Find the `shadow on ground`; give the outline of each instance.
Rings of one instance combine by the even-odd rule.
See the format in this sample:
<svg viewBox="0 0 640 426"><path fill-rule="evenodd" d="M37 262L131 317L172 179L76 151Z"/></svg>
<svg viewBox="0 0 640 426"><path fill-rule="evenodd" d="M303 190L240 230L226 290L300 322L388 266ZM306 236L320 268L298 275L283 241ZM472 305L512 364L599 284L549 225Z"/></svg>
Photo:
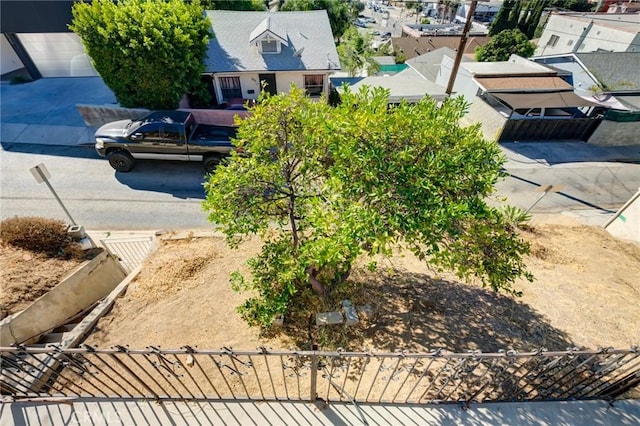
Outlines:
<svg viewBox="0 0 640 426"><path fill-rule="evenodd" d="M465 352L469 350L478 350L485 352L512 349L523 351L545 348L551 350L564 350L572 345L567 334L549 325L544 318L531 307L518 301L515 297L500 294L490 290L451 281L435 279L431 276L394 270L389 276L382 278L372 290L376 314L366 333L377 348L396 349L406 349L412 351L423 351L438 348L456 352Z"/></svg>

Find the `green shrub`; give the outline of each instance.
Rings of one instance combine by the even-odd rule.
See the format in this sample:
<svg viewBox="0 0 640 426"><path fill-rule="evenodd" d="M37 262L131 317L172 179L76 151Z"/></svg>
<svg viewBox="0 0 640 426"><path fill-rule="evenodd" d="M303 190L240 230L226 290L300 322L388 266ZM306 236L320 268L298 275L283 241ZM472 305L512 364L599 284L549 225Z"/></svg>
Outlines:
<svg viewBox="0 0 640 426"><path fill-rule="evenodd" d="M0 238L3 242L20 248L37 252L45 253L52 256L69 256L74 254L77 245L67 233L67 224L59 220L37 217L13 217L0 222Z"/></svg>

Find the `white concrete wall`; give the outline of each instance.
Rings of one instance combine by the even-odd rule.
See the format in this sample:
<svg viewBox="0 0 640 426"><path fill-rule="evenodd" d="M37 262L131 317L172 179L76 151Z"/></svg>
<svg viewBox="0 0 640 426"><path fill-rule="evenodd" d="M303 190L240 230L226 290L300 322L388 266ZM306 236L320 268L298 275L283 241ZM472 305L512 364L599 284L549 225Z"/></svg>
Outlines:
<svg viewBox="0 0 640 426"><path fill-rule="evenodd" d="M631 31L624 31L606 25L606 23L595 22L585 35L584 39L578 47L576 46L585 28L589 27L589 21L574 18L570 16L555 15L554 13L549 19L541 36L535 51L536 56L560 54L574 51L581 52L593 52L599 49L610 51L622 52L627 51L637 34ZM548 45L552 35L558 36L559 38L555 46Z"/></svg>
<svg viewBox="0 0 640 426"><path fill-rule="evenodd" d="M98 256L82 265L61 281L58 285L42 296L21 312L6 318L0 324L0 346L8 346L18 343L28 342L51 329L64 324L70 318L87 308L110 293L127 275L116 260L106 252L102 252Z"/></svg>
<svg viewBox="0 0 640 426"><path fill-rule="evenodd" d="M18 38L28 53L43 77L77 77L96 76L98 75L91 63L78 36L74 33L32 33L18 34Z"/></svg>
<svg viewBox="0 0 640 426"><path fill-rule="evenodd" d="M214 75L216 95L218 100L222 100L222 95L218 79L220 77L239 76L243 98L248 99L257 99L260 93L261 89L259 77L259 73L218 73ZM288 93L290 88L291 82L300 88L304 88L304 75L311 74L322 74L316 71L281 71L275 73L276 77L276 88L278 93ZM329 74L324 74L324 91L328 97L329 83ZM249 93L252 89L254 93Z"/></svg>
<svg viewBox="0 0 640 426"><path fill-rule="evenodd" d="M640 242L640 188L630 199L614 216L613 220L603 226L610 234L618 238Z"/></svg>
<svg viewBox="0 0 640 426"><path fill-rule="evenodd" d="M4 36L5 35L0 35L1 42L0 47L0 75L4 74L20 69L24 67L22 63L10 44Z"/></svg>

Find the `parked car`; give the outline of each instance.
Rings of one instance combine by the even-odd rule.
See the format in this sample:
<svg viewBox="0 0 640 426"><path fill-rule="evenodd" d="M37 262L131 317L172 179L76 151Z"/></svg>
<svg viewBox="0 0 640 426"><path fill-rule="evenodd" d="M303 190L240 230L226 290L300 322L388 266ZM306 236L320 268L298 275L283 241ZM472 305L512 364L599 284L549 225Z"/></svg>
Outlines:
<svg viewBox="0 0 640 426"><path fill-rule="evenodd" d="M212 172L224 157L228 156L233 148L231 140L236 135L236 128L231 126L209 125L197 123L192 113L184 111L155 111L137 120L121 120L105 124L95 132L95 149L100 156L106 157L113 168L121 172L128 172L133 168L136 159L154 159L196 161L202 161L206 172Z"/></svg>

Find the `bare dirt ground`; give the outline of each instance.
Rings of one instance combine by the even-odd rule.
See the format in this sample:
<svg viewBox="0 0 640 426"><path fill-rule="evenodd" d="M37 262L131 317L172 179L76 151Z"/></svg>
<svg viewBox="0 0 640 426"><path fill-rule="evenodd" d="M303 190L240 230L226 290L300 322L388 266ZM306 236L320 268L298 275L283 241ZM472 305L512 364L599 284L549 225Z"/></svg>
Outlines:
<svg viewBox="0 0 640 426"><path fill-rule="evenodd" d="M530 350L541 348L560 350L572 347L595 349L600 346L624 348L640 344L640 245L615 239L601 229L571 222L560 225L539 223L521 234L532 244L532 254L525 260L537 279L532 283L521 281L515 286L525 294L520 298L503 295L460 281L450 274L437 274L409 255L399 255L383 262L375 274L358 269L350 278L355 293L353 300L356 305L370 303L374 314L356 327L332 326L331 331L342 336L342 346L349 350L369 349L383 351L405 349L413 352L439 348L455 351L474 349L490 352L502 349ZM231 291L228 279L231 271L245 269L245 260L259 251L259 241L250 241L237 251L229 250L221 238L193 238L165 241L157 252L148 259L141 272L109 314L102 318L86 343L102 347L120 344L141 348L150 345L173 349L187 344L203 349L254 349L262 345L276 349L307 348L306 333L291 333L292 328L301 329L300 324L284 323L293 338L276 333L264 337L245 324L235 310L245 297ZM48 259L25 251L2 247L0 254L2 281L0 302L7 312L17 312L41 295L79 264L79 260ZM316 338L323 331L314 329Z"/></svg>
<svg viewBox="0 0 640 426"><path fill-rule="evenodd" d="M532 244L532 254L525 260L537 279L534 283L519 281L516 288L525 292L521 298L502 295L475 285L463 283L450 275L434 273L410 255L399 255L383 263L376 273L359 270L350 277L356 291L354 304L371 303L375 313L356 327L333 326L333 331L343 335L343 349L390 351L402 348L413 352L441 348L453 351L480 350L484 352L511 349L522 351L538 349L561 350L571 347L595 349L601 347L627 348L640 343L640 245L615 239L599 228L568 224L539 224L521 234ZM244 299L230 289L228 278L231 271L245 268L244 261L259 250L259 241L250 241L238 251L230 251L221 238L193 238L187 240L165 241L157 252L148 260L139 276L109 314L102 319L86 343L102 347L121 344L135 348L150 345L173 348L188 344L205 350L231 347L237 350L254 349L262 345L275 349L308 348L303 337L287 338L277 333L267 337L248 327L234 310ZM313 330L316 336L323 331Z"/></svg>
<svg viewBox="0 0 640 426"><path fill-rule="evenodd" d="M98 254L94 251L80 258L63 259L59 258L51 258L44 254L35 253L0 243L0 276L1 280L0 293L0 319L24 309L33 301L43 295L60 282L63 278L86 260Z"/></svg>

